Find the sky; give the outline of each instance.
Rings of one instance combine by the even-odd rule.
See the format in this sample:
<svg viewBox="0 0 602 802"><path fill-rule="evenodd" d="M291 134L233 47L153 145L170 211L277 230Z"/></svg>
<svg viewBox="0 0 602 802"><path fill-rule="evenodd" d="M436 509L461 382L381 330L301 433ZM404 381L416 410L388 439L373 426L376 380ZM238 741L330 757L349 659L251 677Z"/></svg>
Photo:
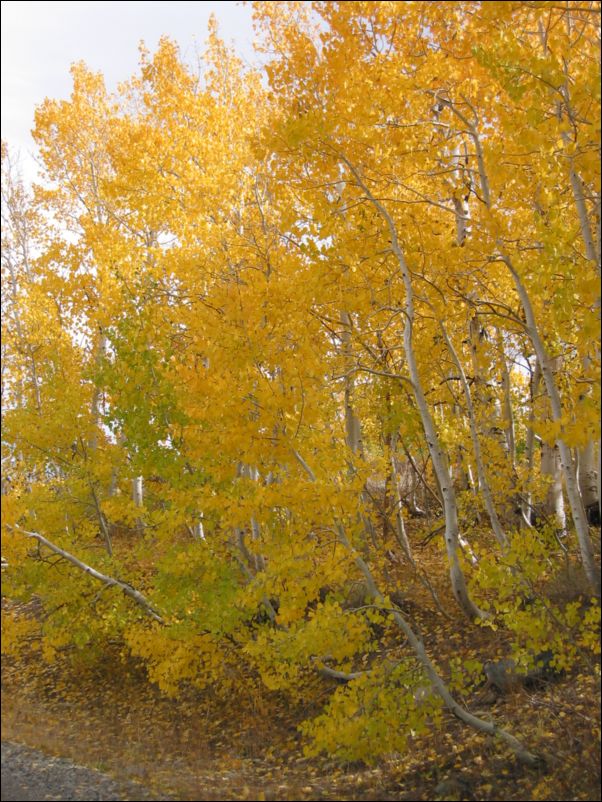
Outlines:
<svg viewBox="0 0 602 802"><path fill-rule="evenodd" d="M154 50L160 37L165 34L178 42L184 60L195 64L196 54L203 51L209 17L212 13L217 17L220 35L229 43L234 42L238 53L245 61L253 62L251 7L237 2L179 1L115 0L63 1L1 0L1 134L12 150L19 152L21 169L26 182L35 176L34 145L30 135L35 107L47 97L60 99L69 97L71 88L70 64L82 60L92 69L104 73L108 90L116 88L117 83L130 77L138 65L138 45L142 39L149 50Z"/></svg>

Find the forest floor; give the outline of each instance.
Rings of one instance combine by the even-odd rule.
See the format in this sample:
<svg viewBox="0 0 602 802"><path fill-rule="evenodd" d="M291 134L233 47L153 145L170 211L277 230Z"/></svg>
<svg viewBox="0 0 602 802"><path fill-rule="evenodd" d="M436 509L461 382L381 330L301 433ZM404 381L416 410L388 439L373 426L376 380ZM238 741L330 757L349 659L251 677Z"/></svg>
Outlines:
<svg viewBox="0 0 602 802"><path fill-rule="evenodd" d="M600 680L590 665L537 690L520 689L508 695L468 701L472 711L495 719L545 758L546 766L535 770L522 767L500 744L470 730L448 715L442 729L409 743L405 754L393 754L372 767L304 757L297 724L315 710L291 707L274 697L223 700L192 692L177 700L166 698L146 681L142 672L123 665L118 656L83 672L73 670L65 660L46 665L35 652L2 661L2 737L107 773L120 782L139 782L153 794L184 800L228 800L249 799L282 800L424 800L433 799L514 800L599 800ZM470 625L459 626L457 621L437 631L442 659L447 651L461 657L467 648ZM491 634L484 630L476 650L491 649ZM499 632L494 634L499 652L505 648ZM475 651L475 629L470 637L470 655Z"/></svg>

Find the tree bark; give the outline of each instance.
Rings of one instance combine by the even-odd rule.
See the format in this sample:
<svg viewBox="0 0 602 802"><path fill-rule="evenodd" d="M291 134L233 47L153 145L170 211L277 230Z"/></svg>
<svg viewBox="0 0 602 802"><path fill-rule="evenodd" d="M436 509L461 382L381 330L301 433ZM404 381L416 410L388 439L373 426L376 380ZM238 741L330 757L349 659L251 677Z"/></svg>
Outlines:
<svg viewBox="0 0 602 802"><path fill-rule="evenodd" d="M558 533L563 535L566 531L566 518L563 493L560 455L557 447L543 441L541 447L541 463L540 467L541 475L549 478L550 483L548 489L544 506L544 511L547 516L555 520Z"/></svg>
<svg viewBox="0 0 602 802"><path fill-rule="evenodd" d="M579 466L578 475L580 492L584 507L587 511L598 506L600 501L599 496L598 489L599 467L596 455L596 443L590 439L586 446L579 451Z"/></svg>
<svg viewBox="0 0 602 802"><path fill-rule="evenodd" d="M144 502L144 481L142 476L136 476L132 481L132 499L136 507L142 509ZM136 522L136 527L139 534L142 534L144 530L144 523L142 517L139 517Z"/></svg>

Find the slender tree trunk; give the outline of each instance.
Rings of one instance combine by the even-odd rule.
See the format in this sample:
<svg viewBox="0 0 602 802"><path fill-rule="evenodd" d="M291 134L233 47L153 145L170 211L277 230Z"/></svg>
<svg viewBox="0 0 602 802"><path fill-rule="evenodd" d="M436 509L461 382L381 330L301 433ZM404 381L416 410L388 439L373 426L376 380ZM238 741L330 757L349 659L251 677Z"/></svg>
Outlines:
<svg viewBox="0 0 602 802"><path fill-rule="evenodd" d="M112 547L112 543L109 524L106 517L101 508L97 493L92 481L90 484L92 497L97 515L102 536L105 542L107 552L111 557L113 552Z"/></svg>
<svg viewBox="0 0 602 802"><path fill-rule="evenodd" d="M522 500L517 489L518 482L517 465L515 420L512 399L512 389L510 369L509 370L503 331L496 327L496 341L501 374L502 394L503 392L502 408L503 427L510 480L511 494L505 505L504 518L509 521L512 529L519 528L522 521Z"/></svg>
<svg viewBox="0 0 602 802"><path fill-rule="evenodd" d="M527 469L526 486L525 490L526 496L523 501L522 506L522 513L524 521L528 526L532 526L532 512L533 510L531 488L533 480L535 437L534 425L536 417L535 408L541 380L541 373L538 360L535 357L535 364L530 383L530 403L529 418L526 433L526 451Z"/></svg>
<svg viewBox="0 0 602 802"><path fill-rule="evenodd" d="M457 443L454 449L453 458L453 463L450 467L450 474L455 486L460 492L472 491L474 495L478 492L478 488L474 484L470 464L465 464L464 453L465 449L462 443ZM461 405L456 402L454 396L454 402L451 407L451 414L455 420L461 421L464 417ZM451 388L451 382L455 380L455 376L449 374L448 379Z"/></svg>
<svg viewBox="0 0 602 802"><path fill-rule="evenodd" d="M349 313L343 310L340 314L342 329L341 337L345 368L345 385L344 394L346 439L347 445L353 454L358 454L362 456L363 451L362 447L361 428L359 419L355 413L353 400L354 390L353 370L354 364L351 343L352 322Z"/></svg>
<svg viewBox="0 0 602 802"><path fill-rule="evenodd" d="M142 509L144 504L144 481L142 476L137 476L132 481L132 499L136 507ZM144 523L141 517L136 520L136 528L139 534L142 534L144 530Z"/></svg>
<svg viewBox="0 0 602 802"><path fill-rule="evenodd" d="M265 558L261 554L257 552L261 538L261 528L255 516L251 515L249 522L249 527L252 539L256 545L253 553L250 552L246 544L245 531L242 527L236 527L234 531L235 539L239 549L244 558L255 572L265 569ZM255 468L240 461L237 466L237 477L250 479L255 482L259 482L259 471ZM202 527L202 518L198 519Z"/></svg>
<svg viewBox="0 0 602 802"><path fill-rule="evenodd" d="M57 546L39 533L25 530L18 526L13 529L26 537L35 539L43 545L85 573L109 587L117 587L121 589L123 593L131 598L141 607L154 619L161 624L165 623L159 612L155 609L145 596L127 583L104 574L98 571L89 565L83 562L70 553Z"/></svg>
<svg viewBox="0 0 602 802"><path fill-rule="evenodd" d="M428 677L433 689L453 715L464 723L481 732L499 737L511 748L521 762L533 766L540 764L541 759L527 750L521 742L508 732L499 728L493 723L482 719L468 712L464 707L457 703L427 653L423 643L398 608L383 608L383 597L378 588L368 564L353 549L342 526L338 525L339 540L346 549L355 556L355 562L358 568L365 578L367 587L375 607L391 613L396 624L404 634L418 661Z"/></svg>
<svg viewBox="0 0 602 802"><path fill-rule="evenodd" d="M580 492L584 507L590 518L592 517L591 511L598 508L600 500L598 491L599 469L596 452L596 443L591 439L585 447L579 451L579 466L578 475Z"/></svg>
<svg viewBox="0 0 602 802"><path fill-rule="evenodd" d="M508 453L512 470L514 474L516 467L516 454L514 417L512 405L510 372L509 372L505 354L503 336L499 327L496 331L498 348L502 374L502 384L504 397L503 404L503 408L505 425L504 429Z"/></svg>
<svg viewBox="0 0 602 802"><path fill-rule="evenodd" d="M458 604L469 619L484 618L486 614L479 609L470 597L459 559L459 529L456 498L448 467L424 393L412 342L414 321L414 295L410 272L398 239L397 231L394 221L385 207L370 191L357 170L345 157L341 157L365 194L387 225L391 241L391 249L397 261L405 289L405 301L404 350L414 394L421 419L434 470L437 476L443 499L446 525L445 540L450 567L450 577L452 590Z"/></svg>
<svg viewBox="0 0 602 802"><path fill-rule="evenodd" d="M557 447L543 441L541 447L541 459L540 472L543 477L549 477L549 485L544 506L544 511L547 516L555 520L558 534L566 534L566 518L563 493L560 455Z"/></svg>
<svg viewBox="0 0 602 802"><path fill-rule="evenodd" d="M600 264L594 237L590 223L585 200L585 194L583 183L574 166L574 162L572 157L568 157L570 166L569 171L570 182L577 211L587 259L593 262L596 268L598 273L600 273ZM565 131L563 134L563 141L568 144L569 136Z"/></svg>
<svg viewBox="0 0 602 802"><path fill-rule="evenodd" d="M474 399L475 419L477 426L477 431L479 435L492 439L499 444L504 455L508 456L508 443L501 423L503 416L499 399L490 382L487 372L483 369L481 353L482 349L481 342L487 339L487 333L481 325L478 315L474 313L469 324L469 335L475 388ZM483 427L480 422L483 415L487 415L488 427Z"/></svg>
<svg viewBox="0 0 602 802"><path fill-rule="evenodd" d="M90 411L92 426L92 431L88 444L88 448L91 458L93 459L98 446L98 429L100 422L100 404L101 392L100 388L95 383L90 407ZM93 501L96 511L102 536L109 556L113 554L111 535L111 529L108 521L104 513L101 508L100 502L94 480L90 483ZM94 360L96 368L99 368L106 351L107 339L105 332L101 330Z"/></svg>
<svg viewBox="0 0 602 802"><path fill-rule="evenodd" d="M143 495L143 476L137 476L132 481L132 499L136 507L141 508L143 505L144 500Z"/></svg>
<svg viewBox="0 0 602 802"><path fill-rule="evenodd" d="M10 277L11 295L11 309L18 341L23 352L27 357L30 367L30 381L34 396L35 404L39 414L42 407L41 401L40 384L38 374L38 369L34 350L31 344L27 342L24 334L19 311L18 292L18 283L15 268L10 253L5 261L8 264Z"/></svg>
<svg viewBox="0 0 602 802"><path fill-rule="evenodd" d="M480 488L490 520L493 531L497 541L504 550L508 547L508 542L496 511L482 456L480 443L470 389L462 365L446 331L443 321L440 321L440 327L446 344L459 375L464 394L470 428L473 450L477 468Z"/></svg>
<svg viewBox="0 0 602 802"><path fill-rule="evenodd" d="M98 429L100 422L100 408L101 390L99 386L95 385L91 403L91 414L93 430L89 443L89 448L92 453L96 451L98 440ZM101 330L94 360L97 371L98 370L105 355L107 344L107 337L105 331Z"/></svg>
<svg viewBox="0 0 602 802"><path fill-rule="evenodd" d="M197 518L194 522L192 527L187 525L188 530L193 538L193 539L198 540L205 540L205 534L203 522L202 514L199 514Z"/></svg>
<svg viewBox="0 0 602 802"><path fill-rule="evenodd" d="M559 450L555 443L549 443L544 440L541 445L541 455L540 472L543 477L548 477L549 485L544 506L544 512L547 517L555 519L558 534L562 535L566 533L566 517L563 490L561 464ZM560 357L549 359L550 370L555 383L557 374L561 365ZM549 421L549 411L545 412L545 418Z"/></svg>
<svg viewBox="0 0 602 802"><path fill-rule="evenodd" d="M258 549L261 539L261 529L256 517L252 514L250 521L251 532L252 538ZM262 554L256 552L254 561L256 571L265 570L265 560ZM247 474L250 479L255 482L259 482L259 471L251 466L247 466Z"/></svg>
<svg viewBox="0 0 602 802"><path fill-rule="evenodd" d="M350 314L342 309L340 316L342 327L341 337L345 371L344 408L345 420L346 444L353 455L358 455L363 462L364 456L361 422L355 411L354 398L355 383L353 379L355 364L352 348L352 320ZM361 514L361 518L364 529L372 544L376 548L377 544L375 528L369 514L369 495L364 487L361 495L362 505L364 510ZM350 474L354 469L351 461L349 461Z"/></svg>
<svg viewBox="0 0 602 802"><path fill-rule="evenodd" d="M403 517L403 511L401 489L401 481L397 467L396 457L395 459L397 435L393 433L390 440L390 452L391 474L392 483L395 508L396 513L395 516L397 536L398 541L408 561L411 565L415 566L415 562L410 542L407 534ZM384 515L388 514L385 508Z"/></svg>
<svg viewBox="0 0 602 802"><path fill-rule="evenodd" d="M560 455L562 472L565 482L573 519L580 547L582 561L586 575L595 594L600 598L600 578L593 554L593 549L588 528L587 518L579 492L572 456L569 448L562 437L558 437L557 443ZM510 258L506 255L501 256L511 273L525 314L526 328L536 353L550 402L553 421L560 425L562 421L562 406L560 396L555 381L551 361L540 335L528 293Z"/></svg>
<svg viewBox="0 0 602 802"><path fill-rule="evenodd" d="M597 454L597 443L591 436L586 445L578 451L578 482L582 501L588 517L588 521L600 523L599 512L600 499L599 494L599 462ZM592 361L588 355L583 360L583 367L585 372L590 372L592 365ZM587 389L578 399L581 403L591 394L591 389Z"/></svg>

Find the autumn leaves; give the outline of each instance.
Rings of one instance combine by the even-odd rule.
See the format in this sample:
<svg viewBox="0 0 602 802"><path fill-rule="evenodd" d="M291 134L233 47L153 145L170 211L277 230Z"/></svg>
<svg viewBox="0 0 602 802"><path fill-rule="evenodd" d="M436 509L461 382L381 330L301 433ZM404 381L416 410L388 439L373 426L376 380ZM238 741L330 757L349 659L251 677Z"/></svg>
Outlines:
<svg viewBox="0 0 602 802"><path fill-rule="evenodd" d="M585 476L590 507L595 491L591 466L599 438L599 347L590 336L598 319L599 226L599 134L592 122L599 113L594 20L581 9L498 3L496 13L471 3L454 3L455 26L431 3L258 4L255 15L270 57L264 75L246 69L213 33L201 79L184 65L174 45L163 39L156 54L143 53L141 71L111 96L98 75L76 65L71 100L44 102L35 119L46 183L31 198L5 170L3 267L8 289L4 327L5 457L11 474L5 555L20 571L11 576L11 593L37 592L57 614L44 619L42 636L48 644L76 646L83 630L99 650L108 636L145 661L153 678L170 694L183 682L231 689L253 677L294 696L316 681L316 665L352 679L311 732L319 748L328 749L345 716L350 722L348 754L366 756L386 749L386 725L404 707L409 730L436 716L437 702L424 717L413 707L412 683L427 683L454 714L464 715L401 609L391 613L391 594L420 574L441 612L503 625L575 659L555 628L560 619L586 649L594 618L581 621L547 603L534 565L541 559L551 577L563 565L563 542L529 530L532 506L555 518L546 501L551 480L569 500L580 561L595 595L599 590L592 537L582 508ZM373 660L383 645L368 625L369 609L380 606L390 629L399 628L419 669ZM441 558L450 580L435 589L412 551L412 538L444 528ZM407 527L396 467L396 451L405 452L429 518ZM349 585L361 578L368 590L360 610L341 610ZM89 590L81 574L82 565L130 599ZM544 478L537 442L561 453L555 477ZM535 588L544 600L525 616L506 602ZM366 491L375 474L386 487L379 507ZM18 525L41 545L36 552L22 547ZM522 746L504 732L505 741L522 754ZM468 724L493 733L472 715Z"/></svg>

